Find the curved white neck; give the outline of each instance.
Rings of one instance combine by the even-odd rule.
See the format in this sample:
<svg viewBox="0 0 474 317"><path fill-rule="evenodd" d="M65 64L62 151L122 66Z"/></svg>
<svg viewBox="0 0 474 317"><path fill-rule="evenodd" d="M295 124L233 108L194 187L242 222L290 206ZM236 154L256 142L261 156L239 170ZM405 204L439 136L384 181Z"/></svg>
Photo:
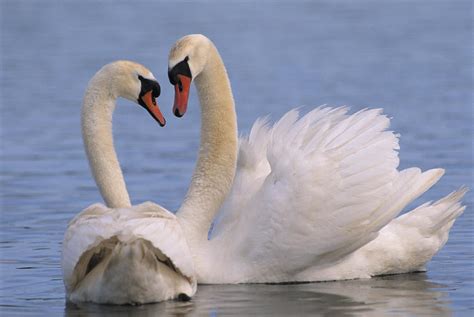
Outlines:
<svg viewBox="0 0 474 317"><path fill-rule="evenodd" d="M233 98L229 80L223 63L214 45L210 45L207 63L202 71L195 79L201 107L201 139L198 159L186 197L177 214L189 239L190 243L201 243L207 240L208 232L213 219L218 211L229 191L233 181L236 166L238 145L236 117Z"/></svg>
<svg viewBox="0 0 474 317"><path fill-rule="evenodd" d="M103 198L107 206L111 208L122 208L131 206L130 200L120 166L114 148L112 130L112 115L115 108L115 98L108 87L111 80L98 73L90 82L84 98L81 121L83 138L85 149L93 176Z"/></svg>

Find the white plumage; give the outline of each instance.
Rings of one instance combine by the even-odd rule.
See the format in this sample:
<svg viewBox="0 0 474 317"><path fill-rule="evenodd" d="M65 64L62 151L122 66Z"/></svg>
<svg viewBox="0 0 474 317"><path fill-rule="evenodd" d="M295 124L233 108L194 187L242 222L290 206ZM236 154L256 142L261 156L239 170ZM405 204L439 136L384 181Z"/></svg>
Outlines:
<svg viewBox="0 0 474 317"><path fill-rule="evenodd" d="M136 102L140 100L161 124L165 124L151 94L154 94L153 86L158 84L149 70L134 62L118 61L107 65L97 72L90 82L85 95L82 112L82 129L85 148L93 176L102 195L109 208L101 204L93 204L80 213L69 223L63 243L62 260L63 277L68 300L75 302L90 302L114 304L141 304L176 298L188 299L196 292L196 279L191 254L177 218L173 214L156 204L149 202L135 206L131 204L113 144L112 133L112 115L117 97L124 97Z"/></svg>
<svg viewBox="0 0 474 317"><path fill-rule="evenodd" d="M431 205L425 204L408 213L396 218L407 205L434 185L444 173L444 169L433 169L422 172L418 167L398 171L398 135L388 130L390 121L379 109L365 109L350 115L347 108L319 107L300 117L297 110L291 110L272 126L267 119L260 119L255 122L248 137L236 138L236 119L230 84L222 61L212 41L201 35L189 35L179 40L171 50L169 61L170 70L178 63L188 63L199 94L202 115L201 144L198 161L187 196L177 215L185 232L194 260L198 283L269 283L367 278L376 275L419 271L445 243L453 222L463 211L460 201L467 189L462 188ZM181 96L177 96L174 110L184 109Z"/></svg>
<svg viewBox="0 0 474 317"><path fill-rule="evenodd" d="M466 190L462 189L429 206L425 204L407 214L394 219L407 205L431 187L445 173L441 168L421 172L417 167L398 171L398 137L388 129L390 120L379 109L363 110L348 116L346 107L336 108L320 107L299 118L296 110L290 111L271 127L263 120L257 120L248 136L239 140L239 156L235 178L230 192L217 217L212 230L209 250L215 251L207 255L214 260L207 262L212 268L212 275L206 276L203 281L216 282L216 267L211 263L217 260L222 268L221 282L274 282L328 280L367 277L382 274L407 272L420 269L445 243L451 225L464 209L459 202ZM226 273L233 265L242 268L235 276ZM417 229L416 234L409 234L413 229ZM306 271L316 271L312 276ZM334 267L326 271L327 266Z"/></svg>
<svg viewBox="0 0 474 317"><path fill-rule="evenodd" d="M120 304L131 303L144 303L173 298L179 293L192 294L196 291L196 280L191 255L179 224L174 214L151 202L148 202L128 208L108 208L100 203L92 205L77 215L69 224L63 244L62 266L64 279L70 300L74 302L89 301ZM92 259L96 255L97 263Z"/></svg>
<svg viewBox="0 0 474 317"><path fill-rule="evenodd" d="M201 143L198 161L188 193L176 216L152 202L132 207L112 142L111 117L115 105L111 96L124 96L134 101L141 96L137 73L153 76L139 64L117 63L105 67L94 76L85 98L83 110L83 132L87 153L94 177L109 208L99 204L92 205L71 221L65 236L62 263L65 284L69 300L120 304L153 302L179 297L187 299L196 292L196 283L272 283L366 278L376 275L419 271L446 242L451 226L464 209L460 201L467 190L463 188L432 204L427 203L405 214L398 216L405 207L435 184L444 173L443 169L433 169L423 172L416 167L398 171L398 136L388 129L391 121L378 109L365 109L350 115L347 108L320 107L300 117L297 110L291 110L272 126L266 118L257 120L248 136L238 139L235 111L230 85L222 60L212 42L202 35L191 35L179 40L170 53L170 73L176 64L188 63L187 76L192 75L198 89L202 111ZM182 115L191 81L189 77L184 84L189 86L174 89L178 95L175 99L179 107L175 113Z"/></svg>

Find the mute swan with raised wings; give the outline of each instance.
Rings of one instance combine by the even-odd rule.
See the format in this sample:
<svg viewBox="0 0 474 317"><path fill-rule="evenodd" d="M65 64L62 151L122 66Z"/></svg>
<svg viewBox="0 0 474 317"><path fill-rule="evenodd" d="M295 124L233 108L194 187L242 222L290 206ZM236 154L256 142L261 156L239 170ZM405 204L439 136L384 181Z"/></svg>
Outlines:
<svg viewBox="0 0 474 317"><path fill-rule="evenodd" d="M182 117L186 110L191 82L195 82L201 106L201 140L198 160L187 195L177 214L192 253L198 283L248 283L337 280L342 279L367 278L376 275L419 271L447 241L449 231L455 220L464 211L459 201L467 190L463 188L433 203L427 203L398 217L405 206L421 195L437 182L444 173L443 169L433 169L423 172L416 167L398 171L398 136L388 129L390 121L379 109L366 109L350 115L347 108L319 107L300 118L297 110L291 110L272 126L264 119L257 120L248 136L238 139L235 109L230 83L222 60L213 43L203 35L188 35L177 41L169 55L169 80L175 88L174 114Z"/></svg>
<svg viewBox="0 0 474 317"><path fill-rule="evenodd" d="M163 126L165 121L155 101L160 93L160 87L150 71L141 65L126 61L119 61L107 65L97 72L89 83L84 99L82 111L82 130L85 148L93 176L107 206L95 203L80 213L69 223L63 243L62 260L63 275L68 300L75 302L90 302L116 304L131 304L155 302L175 298L187 300L196 292L196 280L190 251L175 215L160 206L150 202L132 206L114 148L112 134L112 115L115 108L115 98L123 97L141 105Z"/></svg>

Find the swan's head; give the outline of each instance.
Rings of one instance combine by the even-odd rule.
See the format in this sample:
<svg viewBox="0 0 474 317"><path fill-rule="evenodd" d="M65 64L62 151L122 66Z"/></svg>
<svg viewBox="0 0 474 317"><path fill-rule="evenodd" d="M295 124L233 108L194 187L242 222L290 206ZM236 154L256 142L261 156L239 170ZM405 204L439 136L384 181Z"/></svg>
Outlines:
<svg viewBox="0 0 474 317"><path fill-rule="evenodd" d="M100 70L96 76L100 80L105 81L108 86L110 91L115 98L122 97L136 103L145 108L154 119L163 127L166 122L155 100L159 97L161 90L159 84L151 72L144 66L134 62L128 61L117 61L106 65Z"/></svg>
<svg viewBox="0 0 474 317"><path fill-rule="evenodd" d="M181 117L186 112L189 95L190 86L193 79L199 76L206 65L209 51L209 49L212 45L212 42L205 36L198 34L192 34L179 39L172 48L169 55L168 74L170 82L175 88L175 98L173 112L176 116Z"/></svg>

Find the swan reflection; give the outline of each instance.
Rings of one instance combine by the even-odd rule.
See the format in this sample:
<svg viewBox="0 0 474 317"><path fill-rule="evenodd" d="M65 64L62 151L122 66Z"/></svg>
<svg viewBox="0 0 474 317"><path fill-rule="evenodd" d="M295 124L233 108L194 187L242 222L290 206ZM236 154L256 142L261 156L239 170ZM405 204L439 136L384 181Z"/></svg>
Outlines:
<svg viewBox="0 0 474 317"><path fill-rule="evenodd" d="M89 304L67 304L65 310L65 316L156 316L160 315L187 316L261 315L338 316L355 316L410 315L447 316L451 315L450 304L445 285L427 281L427 274L421 273L412 274L394 275L362 280L316 283L279 285L250 284L230 285L199 285L197 293L190 302L167 301L162 303L138 306L109 306Z"/></svg>

